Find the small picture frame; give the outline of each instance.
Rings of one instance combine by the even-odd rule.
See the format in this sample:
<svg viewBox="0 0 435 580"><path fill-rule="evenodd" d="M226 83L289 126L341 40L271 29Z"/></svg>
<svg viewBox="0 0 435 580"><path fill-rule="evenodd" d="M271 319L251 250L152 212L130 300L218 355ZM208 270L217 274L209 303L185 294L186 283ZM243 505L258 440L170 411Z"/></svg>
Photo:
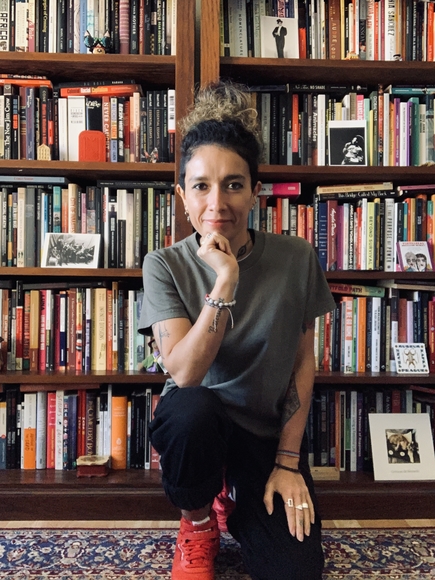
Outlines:
<svg viewBox="0 0 435 580"><path fill-rule="evenodd" d="M400 271L409 272L424 272L433 270L433 263L429 246L427 241L399 241L397 244L397 252Z"/></svg>
<svg viewBox="0 0 435 580"><path fill-rule="evenodd" d="M260 16L260 33L261 57L272 58L299 58L298 21L296 17L293 18L266 16Z"/></svg>
<svg viewBox="0 0 435 580"><path fill-rule="evenodd" d="M329 148L329 166L367 166L367 149L366 126L366 121L357 121L353 120L339 121L331 120L328 124Z"/></svg>
<svg viewBox="0 0 435 580"><path fill-rule="evenodd" d="M393 481L422 480L435 480L435 462L434 449L429 413L368 413L375 480Z"/></svg>
<svg viewBox="0 0 435 580"><path fill-rule="evenodd" d="M396 372L399 374L417 375L422 374L429 374L429 370L426 349L424 343L395 343L393 346L396 363Z"/></svg>
<svg viewBox="0 0 435 580"><path fill-rule="evenodd" d="M76 233L72 234L62 233L47 233L45 236L42 254L41 267L55 267L84 268L97 268L99 261L100 239L100 234L82 234Z"/></svg>

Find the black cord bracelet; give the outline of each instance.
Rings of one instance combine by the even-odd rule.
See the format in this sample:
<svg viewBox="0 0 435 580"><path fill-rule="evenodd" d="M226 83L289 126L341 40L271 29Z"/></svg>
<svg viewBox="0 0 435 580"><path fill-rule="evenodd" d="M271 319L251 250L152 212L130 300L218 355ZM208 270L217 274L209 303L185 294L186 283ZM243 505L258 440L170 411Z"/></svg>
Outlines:
<svg viewBox="0 0 435 580"><path fill-rule="evenodd" d="M275 462L275 467L284 470L294 473L300 473L300 470L295 468L288 467L279 463Z"/></svg>

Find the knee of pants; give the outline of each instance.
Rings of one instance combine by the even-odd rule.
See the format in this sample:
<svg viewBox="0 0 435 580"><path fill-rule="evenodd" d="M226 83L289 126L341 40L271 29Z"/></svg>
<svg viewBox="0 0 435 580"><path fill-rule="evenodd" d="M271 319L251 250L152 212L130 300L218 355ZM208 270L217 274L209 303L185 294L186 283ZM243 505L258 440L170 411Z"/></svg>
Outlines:
<svg viewBox="0 0 435 580"><path fill-rule="evenodd" d="M173 429L177 432L179 437L200 436L211 432L215 429L222 430L229 421L222 403L217 395L210 389L206 387L199 386L195 387L176 388L170 391L164 396L161 404L157 409L155 415L155 422L159 427L164 426Z"/></svg>

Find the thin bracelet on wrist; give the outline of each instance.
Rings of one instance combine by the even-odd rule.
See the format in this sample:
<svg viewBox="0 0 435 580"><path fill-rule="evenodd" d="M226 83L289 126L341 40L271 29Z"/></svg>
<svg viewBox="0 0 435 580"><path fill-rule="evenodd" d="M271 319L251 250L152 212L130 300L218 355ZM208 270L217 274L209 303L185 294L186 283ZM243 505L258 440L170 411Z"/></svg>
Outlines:
<svg viewBox="0 0 435 580"><path fill-rule="evenodd" d="M296 468L294 468L288 467L282 464L275 462L275 464L274 464L276 468L291 472L292 473L300 474L300 470Z"/></svg>

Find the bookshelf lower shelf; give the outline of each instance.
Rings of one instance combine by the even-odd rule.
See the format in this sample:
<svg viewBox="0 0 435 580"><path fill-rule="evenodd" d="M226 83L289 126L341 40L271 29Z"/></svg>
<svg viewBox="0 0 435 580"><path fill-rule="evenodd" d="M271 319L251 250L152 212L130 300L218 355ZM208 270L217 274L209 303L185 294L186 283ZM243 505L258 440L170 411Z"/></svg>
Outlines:
<svg viewBox="0 0 435 580"><path fill-rule="evenodd" d="M5 470L0 472L0 495L2 499L2 512L1 519L5 521L44 520L72 521L70 520L179 520L179 511L170 504L162 490L160 472L131 470L112 472L106 478L77 478L76 472ZM375 482L371 473L342 473L339 481L328 481L316 482L319 510L323 519L435 519L435 482Z"/></svg>

